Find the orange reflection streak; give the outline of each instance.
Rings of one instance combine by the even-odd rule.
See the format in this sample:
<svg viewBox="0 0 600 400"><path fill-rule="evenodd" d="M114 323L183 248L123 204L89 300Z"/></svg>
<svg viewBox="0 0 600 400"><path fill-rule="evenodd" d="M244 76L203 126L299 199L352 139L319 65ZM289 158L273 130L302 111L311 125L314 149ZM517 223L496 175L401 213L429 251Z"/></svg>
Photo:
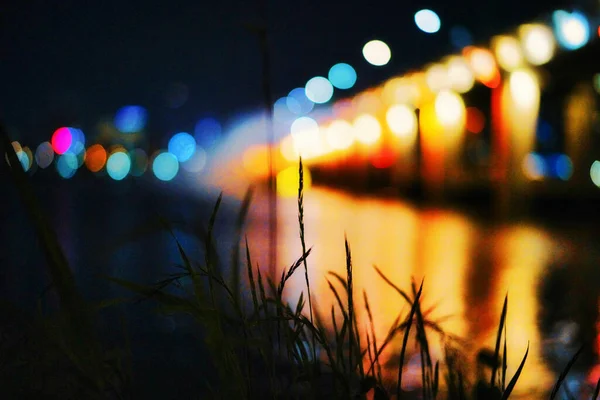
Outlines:
<svg viewBox="0 0 600 400"><path fill-rule="evenodd" d="M405 317L409 308L399 295L383 281L372 268L375 264L393 282L403 290L410 291L412 275L418 283L424 276L423 310L435 306L430 319L452 316L439 322L443 329L465 339L474 352L482 347L494 347L497 327L505 294L509 292L508 327L508 377L512 376L523 356L528 340L531 344L528 360L515 391L519 395L548 390L555 378L545 365L540 349L542 337L537 324L538 304L537 286L545 267L556 255L554 249L556 245L548 236L532 228L518 226L499 228L478 226L459 214L441 210L418 211L399 201L355 197L321 187L313 187L305 196L306 247L313 247L308 266L314 308L319 311L327 328L332 329L331 306L336 302L326 280L339 285L327 272L332 271L346 277L344 233L348 239L352 255L355 300L358 324L365 346L368 318L364 311L363 290L367 293L374 320L375 333L380 345L399 312ZM288 268L301 255L296 198L281 198L279 209L279 255L281 262L278 275L284 266ZM258 193L251 208L247 232L254 262L265 266L267 245L266 230L266 207L265 194ZM303 267L287 284L284 295L294 306L301 292L306 292ZM401 339L397 339L382 356L382 364L399 351ZM434 359L441 359L441 348L433 332L429 335ZM383 371L384 376L394 376L397 372L392 368Z"/></svg>

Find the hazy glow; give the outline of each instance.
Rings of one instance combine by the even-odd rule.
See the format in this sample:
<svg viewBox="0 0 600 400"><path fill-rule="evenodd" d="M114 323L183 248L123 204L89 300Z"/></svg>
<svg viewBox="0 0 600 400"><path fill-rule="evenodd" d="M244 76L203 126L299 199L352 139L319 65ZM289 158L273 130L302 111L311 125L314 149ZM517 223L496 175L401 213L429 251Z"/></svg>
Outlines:
<svg viewBox="0 0 600 400"><path fill-rule="evenodd" d="M469 48L464 51L469 63L477 79L481 81L485 85L493 88L498 86L500 82L500 76L493 54L488 50L480 48Z"/></svg>
<svg viewBox="0 0 600 400"><path fill-rule="evenodd" d="M48 167L52 163L54 159L54 152L52 146L49 142L42 142L37 148L35 154L35 159L39 167L44 169Z"/></svg>
<svg viewBox="0 0 600 400"><path fill-rule="evenodd" d="M196 148L196 142L194 138L189 134L185 132L181 132L174 135L170 140L168 144L168 151L177 157L179 162L184 162L190 159L194 153Z"/></svg>
<svg viewBox="0 0 600 400"><path fill-rule="evenodd" d="M304 157L308 157L316 155L321 151L321 142L319 125L314 119L307 117L300 117L293 122L291 128L291 132L293 140L295 152Z"/></svg>
<svg viewBox="0 0 600 400"><path fill-rule="evenodd" d="M418 126L417 118L414 110L407 106L402 104L398 104L390 107L386 114L386 121L392 133L399 137L411 137L416 134Z"/></svg>
<svg viewBox="0 0 600 400"><path fill-rule="evenodd" d="M396 155L391 149L384 148L374 153L370 158L371 163L375 168L382 169L388 168L392 166L396 160Z"/></svg>
<svg viewBox="0 0 600 400"><path fill-rule="evenodd" d="M595 74L593 78L593 85L595 90L599 95L600 93L600 74Z"/></svg>
<svg viewBox="0 0 600 400"><path fill-rule="evenodd" d="M438 32L441 26L441 22L439 16L433 11L428 9L424 9L417 12L414 16L414 20L418 28L422 31L426 33L434 33Z"/></svg>
<svg viewBox="0 0 600 400"><path fill-rule="evenodd" d="M472 36L469 31L465 27L461 26L456 26L451 28L450 33L450 40L452 44L456 49L461 50L465 47L472 45L473 41Z"/></svg>
<svg viewBox="0 0 600 400"><path fill-rule="evenodd" d="M128 154L122 151L118 151L111 154L108 159L106 163L106 170L109 176L114 180L118 181L122 180L129 174L131 167L131 160Z"/></svg>
<svg viewBox="0 0 600 400"><path fill-rule="evenodd" d="M194 131L194 137L197 143L201 146L208 149L212 149L218 142L221 136L222 132L222 127L218 120L210 117L206 117L201 119L196 123Z"/></svg>
<svg viewBox="0 0 600 400"><path fill-rule="evenodd" d="M58 155L63 154L67 152L73 143L73 139L72 134L69 128L65 127L61 127L54 132L52 136L51 143L53 149Z"/></svg>
<svg viewBox="0 0 600 400"><path fill-rule="evenodd" d="M508 36L501 36L493 39L493 45L498 63L502 68L508 71L511 71L521 66L523 62L523 56L519 42L516 38Z"/></svg>
<svg viewBox="0 0 600 400"><path fill-rule="evenodd" d="M539 94L539 88L536 77L531 72L524 70L519 70L512 73L510 77L510 83L509 81L511 95L516 104L521 107L531 107L535 102Z"/></svg>
<svg viewBox="0 0 600 400"><path fill-rule="evenodd" d="M477 134L482 132L485 126L485 116L480 110L475 107L468 107L466 110L466 128L469 132Z"/></svg>
<svg viewBox="0 0 600 400"><path fill-rule="evenodd" d="M381 126L378 120L373 116L369 114L362 114L355 119L353 124L353 128L355 135L356 140L364 144L372 144L376 142L380 138L381 134Z"/></svg>
<svg viewBox="0 0 600 400"><path fill-rule="evenodd" d="M588 42L590 34L590 29L588 19L581 13L576 11L571 13L562 10L558 10L554 12L552 17L555 29L557 40L561 46L568 50L575 50L581 48Z"/></svg>
<svg viewBox="0 0 600 400"><path fill-rule="evenodd" d="M355 138L354 137L353 128L351 124L346 121L342 120L334 120L325 130L325 139L327 143L332 149L339 150L344 150L349 148L353 143Z"/></svg>
<svg viewBox="0 0 600 400"><path fill-rule="evenodd" d="M59 156L56 165L57 170L60 176L65 179L69 179L74 175L77 170L78 166L77 156L72 153L66 153Z"/></svg>
<svg viewBox="0 0 600 400"><path fill-rule="evenodd" d="M590 176L593 183L598 187L600 187L600 161L597 160L592 163L590 170Z"/></svg>
<svg viewBox="0 0 600 400"><path fill-rule="evenodd" d="M139 148L137 148L132 150L129 154L131 160L131 164L130 175L137 177L142 176L148 168L148 156L144 150Z"/></svg>
<svg viewBox="0 0 600 400"><path fill-rule="evenodd" d="M135 133L144 129L147 119L147 111L143 107L135 105L130 105L120 108L116 113L114 119L114 124L119 131L123 133Z"/></svg>
<svg viewBox="0 0 600 400"><path fill-rule="evenodd" d="M182 168L187 171L193 173L197 173L203 170L206 165L207 161L207 155L205 150L201 146L197 146L193 156L185 162L181 164Z"/></svg>
<svg viewBox="0 0 600 400"><path fill-rule="evenodd" d="M326 78L317 76L311 79L306 83L305 89L306 97L313 102L319 104L323 104L328 102L332 98L333 94L333 87L331 83Z"/></svg>
<svg viewBox="0 0 600 400"><path fill-rule="evenodd" d="M107 154L103 146L99 144L94 144L87 149L85 159L85 164L88 169L92 172L98 172L103 168L107 161Z"/></svg>
<svg viewBox="0 0 600 400"><path fill-rule="evenodd" d="M533 153L529 153L524 157L522 168L523 172L528 179L533 180L540 180L544 178L547 174L546 168L547 170L546 164L544 160L539 154Z"/></svg>
<svg viewBox="0 0 600 400"><path fill-rule="evenodd" d="M459 93L465 93L472 89L475 81L473 73L468 64L463 57L455 56L449 59L447 63L447 75L449 86L451 89Z"/></svg>
<svg viewBox="0 0 600 400"><path fill-rule="evenodd" d="M305 88L295 88L288 94L286 102L288 109L293 113L297 115L302 115L307 114L313 110L314 106L314 102L309 99L306 92Z"/></svg>
<svg viewBox="0 0 600 400"><path fill-rule="evenodd" d="M543 65L551 60L555 51L555 45L554 36L551 29L546 26L537 24L528 24L520 27L519 34L524 55L528 62L534 65Z"/></svg>
<svg viewBox="0 0 600 400"><path fill-rule="evenodd" d="M279 172L276 177L277 193L283 197L294 197L298 196L299 182L299 167L295 166L291 166ZM310 172L305 166L303 169L303 186L304 190L309 189L311 186L312 181Z"/></svg>
<svg viewBox="0 0 600 400"><path fill-rule="evenodd" d="M448 72L446 67L440 64L435 64L427 69L425 77L427 85L432 92L439 92L440 90L447 89L449 85Z"/></svg>
<svg viewBox="0 0 600 400"><path fill-rule="evenodd" d="M333 86L339 89L349 89L353 87L356 82L357 78L357 74L353 67L348 64L344 63L338 63L329 69L328 78Z"/></svg>
<svg viewBox="0 0 600 400"><path fill-rule="evenodd" d="M442 91L436 96L435 105L435 109L437 117L440 123L444 125L456 125L460 120L464 111L464 104L461 97L457 94L451 91Z"/></svg>
<svg viewBox="0 0 600 400"><path fill-rule="evenodd" d="M179 163L175 155L168 152L162 152L155 157L152 166L152 170L154 174L159 180L164 181L171 181L177 174L179 170Z"/></svg>
<svg viewBox="0 0 600 400"><path fill-rule="evenodd" d="M386 65L390 61L391 57L391 51L387 44L382 41L378 40L372 40L365 44L362 51L363 55L367 62L375 66L381 66Z"/></svg>
<svg viewBox="0 0 600 400"><path fill-rule="evenodd" d="M417 84L409 78L404 77L402 78L394 78L386 82L381 95L386 103L390 105L401 103L410 104L416 107L419 101L421 93Z"/></svg>

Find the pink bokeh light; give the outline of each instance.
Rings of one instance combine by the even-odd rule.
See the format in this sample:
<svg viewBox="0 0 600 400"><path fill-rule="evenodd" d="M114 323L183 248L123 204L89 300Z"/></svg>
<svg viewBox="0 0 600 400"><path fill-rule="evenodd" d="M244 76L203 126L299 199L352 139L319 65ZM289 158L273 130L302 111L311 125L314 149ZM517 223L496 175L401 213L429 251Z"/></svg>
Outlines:
<svg viewBox="0 0 600 400"><path fill-rule="evenodd" d="M51 144L54 151L58 154L63 154L67 152L71 146L73 139L71 132L68 127L61 127L54 132L51 140Z"/></svg>

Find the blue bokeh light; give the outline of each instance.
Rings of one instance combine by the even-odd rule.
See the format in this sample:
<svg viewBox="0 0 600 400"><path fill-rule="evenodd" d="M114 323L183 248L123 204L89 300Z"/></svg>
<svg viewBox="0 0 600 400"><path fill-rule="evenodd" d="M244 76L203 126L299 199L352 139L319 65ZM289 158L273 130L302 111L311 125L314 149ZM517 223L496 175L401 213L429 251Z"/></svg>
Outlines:
<svg viewBox="0 0 600 400"><path fill-rule="evenodd" d="M307 114L313 110L314 106L314 102L307 97L306 92L304 88L294 88L288 95L286 101L287 106L291 112L297 115L303 115Z"/></svg>
<svg viewBox="0 0 600 400"><path fill-rule="evenodd" d="M35 154L35 159L39 167L43 169L47 168L54 160L54 152L50 143L48 142L42 142L37 148Z"/></svg>
<svg viewBox="0 0 600 400"><path fill-rule="evenodd" d="M357 75L355 69L347 63L338 63L331 67L328 74L328 78L333 86L339 89L348 89L352 88L355 84L357 79Z"/></svg>
<svg viewBox="0 0 600 400"><path fill-rule="evenodd" d="M131 160L128 154L122 151L118 151L110 155L107 161L106 166L106 170L109 176L113 179L118 181L122 180L129 174L131 167Z"/></svg>
<svg viewBox="0 0 600 400"><path fill-rule="evenodd" d="M66 153L58 157L56 165L57 170L59 174L62 178L67 179L71 178L76 172L78 167L78 163L77 156L72 153Z"/></svg>
<svg viewBox="0 0 600 400"><path fill-rule="evenodd" d="M170 181L175 178L179 170L179 163L176 156L168 152L163 152L158 154L154 160L152 165L152 169L154 174L159 180L164 181Z"/></svg>
<svg viewBox="0 0 600 400"><path fill-rule="evenodd" d="M455 49L460 50L464 48L473 44L473 39L471 34L467 28L463 26L453 26L450 31L450 40Z"/></svg>
<svg viewBox="0 0 600 400"><path fill-rule="evenodd" d="M121 133L135 133L144 129L147 121L147 111L141 106L133 105L129 105L121 108L117 111L114 120L114 124Z"/></svg>
<svg viewBox="0 0 600 400"><path fill-rule="evenodd" d="M589 23L585 15L577 11L570 13L562 10L558 10L553 13L552 17L556 38L559 44L564 48L568 50L576 50L586 45L590 37L590 28Z"/></svg>
<svg viewBox="0 0 600 400"><path fill-rule="evenodd" d="M218 142L222 134L222 127L218 120L214 118L208 117L199 120L195 126L194 135L196 142L201 146L206 149L213 149Z"/></svg>
<svg viewBox="0 0 600 400"><path fill-rule="evenodd" d="M563 154L553 154L548 157L547 161L548 167L549 165L551 175L565 181L569 180L571 178L573 171L573 165L570 159L567 155Z"/></svg>
<svg viewBox="0 0 600 400"><path fill-rule="evenodd" d="M328 102L332 98L334 89L330 81L323 77L318 76L310 79L306 84L305 89L306 97L313 102L319 104L323 104Z"/></svg>
<svg viewBox="0 0 600 400"><path fill-rule="evenodd" d="M179 162L184 162L190 159L194 153L196 148L196 142L193 136L192 136L186 132L179 132L173 136L170 140L168 144L168 151L174 155Z"/></svg>

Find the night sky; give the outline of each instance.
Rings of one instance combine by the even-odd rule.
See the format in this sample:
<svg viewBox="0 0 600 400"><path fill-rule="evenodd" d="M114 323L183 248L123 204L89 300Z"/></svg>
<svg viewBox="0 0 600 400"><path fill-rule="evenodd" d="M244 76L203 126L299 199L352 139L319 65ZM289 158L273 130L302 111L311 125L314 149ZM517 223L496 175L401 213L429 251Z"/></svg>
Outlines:
<svg viewBox="0 0 600 400"><path fill-rule="evenodd" d="M21 1L5 1L0 6L0 77L1 81L0 114L16 139L34 146L50 137L53 130L62 125L79 125L90 134L101 117L110 118L119 107L128 104L141 104L149 110L149 136L166 137L176 131L191 130L199 118L212 114L225 123L237 114L262 106L261 61L258 40L244 25L259 22L258 1L242 0L201 1L183 0ZM268 1L274 99L283 96L315 75L326 76L330 67L337 62L348 62L357 69L358 83L349 94L453 52L448 30L457 24L468 28L477 42L486 43L491 35L505 32L519 23L529 21L564 4L564 0L515 0L357 1L296 0L292 1ZM370 65L361 57L363 43L375 38L386 41L392 49L392 61L386 66L377 68ZM442 28L437 34L428 35L418 30L412 16L421 8L431 8L441 16ZM186 103L175 109L168 107L167 96L172 84L184 84L189 94Z"/></svg>

